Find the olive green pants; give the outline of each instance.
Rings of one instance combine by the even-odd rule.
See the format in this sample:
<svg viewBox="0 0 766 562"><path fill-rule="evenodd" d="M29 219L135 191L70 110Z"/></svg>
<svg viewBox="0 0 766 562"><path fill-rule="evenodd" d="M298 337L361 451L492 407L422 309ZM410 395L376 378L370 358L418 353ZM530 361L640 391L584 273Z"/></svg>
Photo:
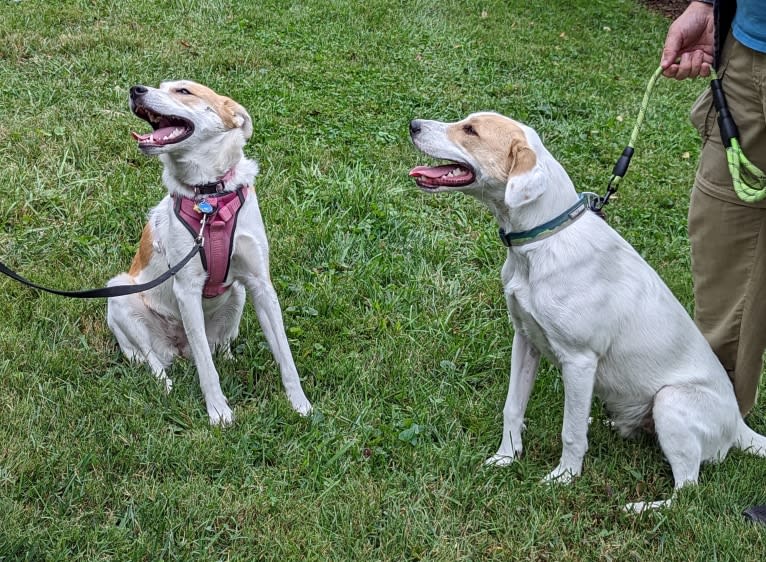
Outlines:
<svg viewBox="0 0 766 562"><path fill-rule="evenodd" d="M691 120L704 140L690 205L688 226L691 248L695 298L695 321L711 345L732 380L741 412L746 415L755 404L763 365L763 354L766 349L766 200L755 204L747 204L738 199L733 189L710 95L707 89L693 106ZM730 109L739 129L741 145L748 158L762 170L766 170L766 54L750 50L729 36L726 43L719 72Z"/></svg>

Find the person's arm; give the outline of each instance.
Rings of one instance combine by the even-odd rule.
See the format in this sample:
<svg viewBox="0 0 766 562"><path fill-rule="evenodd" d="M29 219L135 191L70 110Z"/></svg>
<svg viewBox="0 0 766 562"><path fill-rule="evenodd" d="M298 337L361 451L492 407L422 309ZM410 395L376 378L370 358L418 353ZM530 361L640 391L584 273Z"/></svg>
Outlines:
<svg viewBox="0 0 766 562"><path fill-rule="evenodd" d="M714 48L714 19L712 1L694 0L689 5L685 11L671 24L665 42L660 64L666 77L684 79L689 77L708 76L713 62Z"/></svg>

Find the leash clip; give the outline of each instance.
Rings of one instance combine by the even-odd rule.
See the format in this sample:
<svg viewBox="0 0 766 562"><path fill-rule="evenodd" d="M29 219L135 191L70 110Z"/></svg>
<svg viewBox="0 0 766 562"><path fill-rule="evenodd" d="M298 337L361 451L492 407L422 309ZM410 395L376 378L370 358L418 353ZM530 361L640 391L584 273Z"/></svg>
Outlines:
<svg viewBox="0 0 766 562"><path fill-rule="evenodd" d="M195 243L201 246L204 244L204 230L208 217L215 212L215 207L205 199L203 199L194 204L194 210L202 215L200 222L200 231L195 239Z"/></svg>
<svg viewBox="0 0 766 562"><path fill-rule="evenodd" d="M602 196L591 192L584 192L589 210L591 211L601 218L606 220L606 216L604 210L603 211L604 206L608 204L611 197L617 190L616 186L612 184L615 177L609 182L606 193Z"/></svg>
<svg viewBox="0 0 766 562"><path fill-rule="evenodd" d="M210 214L203 212L202 217L200 221L200 229L198 234L196 238L194 243L201 247L204 243L204 229L206 225L207 219Z"/></svg>
<svg viewBox="0 0 766 562"><path fill-rule="evenodd" d="M601 209L604 203L602 202L603 198L597 194L592 192L581 192L581 197L583 197L585 201L585 206L590 210L595 212Z"/></svg>
<svg viewBox="0 0 766 562"><path fill-rule="evenodd" d="M620 181L627 171L632 157L634 153L634 148L630 145L626 147L614 166L611 177L608 184L606 192L603 197L596 196L591 202L590 209L603 219L607 219L603 210L604 206L608 204L610 199L616 192Z"/></svg>

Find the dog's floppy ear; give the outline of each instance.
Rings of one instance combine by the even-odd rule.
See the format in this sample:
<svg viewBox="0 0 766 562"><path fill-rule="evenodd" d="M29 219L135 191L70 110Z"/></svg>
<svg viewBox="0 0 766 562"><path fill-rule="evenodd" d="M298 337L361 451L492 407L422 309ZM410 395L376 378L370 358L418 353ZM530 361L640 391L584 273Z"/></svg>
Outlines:
<svg viewBox="0 0 766 562"><path fill-rule="evenodd" d="M231 128L241 128L246 140L249 139L253 131L251 118L246 110L236 102L226 97L223 106L225 112L224 123Z"/></svg>
<svg viewBox="0 0 766 562"><path fill-rule="evenodd" d="M537 158L535 153L529 145L526 138L515 134L512 136L508 158L508 174L509 178L514 175L523 174L533 169L536 163Z"/></svg>
<svg viewBox="0 0 766 562"><path fill-rule="evenodd" d="M505 199L507 204L511 207L522 206L535 200L545 191L544 179L536 167L537 157L534 151L529 145L526 138L514 135L511 141L508 157L508 178L506 186Z"/></svg>

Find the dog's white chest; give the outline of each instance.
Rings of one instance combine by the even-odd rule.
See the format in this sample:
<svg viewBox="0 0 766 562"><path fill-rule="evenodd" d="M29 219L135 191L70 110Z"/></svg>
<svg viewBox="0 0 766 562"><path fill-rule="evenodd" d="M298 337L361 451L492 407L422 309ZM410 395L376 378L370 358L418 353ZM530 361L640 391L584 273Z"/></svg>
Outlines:
<svg viewBox="0 0 766 562"><path fill-rule="evenodd" d="M538 350L548 359L557 364L556 358L545 332L536 319L534 313L524 306L523 301L517 298L517 293L510 293L506 292L506 299L510 315L515 329L528 338Z"/></svg>
<svg viewBox="0 0 766 562"><path fill-rule="evenodd" d="M543 317L542 311L536 310L532 296L531 288L524 268L515 267L509 260L503 269L502 276L507 307L515 330L527 337L540 352L553 362L557 363L556 357L546 333L540 322Z"/></svg>

